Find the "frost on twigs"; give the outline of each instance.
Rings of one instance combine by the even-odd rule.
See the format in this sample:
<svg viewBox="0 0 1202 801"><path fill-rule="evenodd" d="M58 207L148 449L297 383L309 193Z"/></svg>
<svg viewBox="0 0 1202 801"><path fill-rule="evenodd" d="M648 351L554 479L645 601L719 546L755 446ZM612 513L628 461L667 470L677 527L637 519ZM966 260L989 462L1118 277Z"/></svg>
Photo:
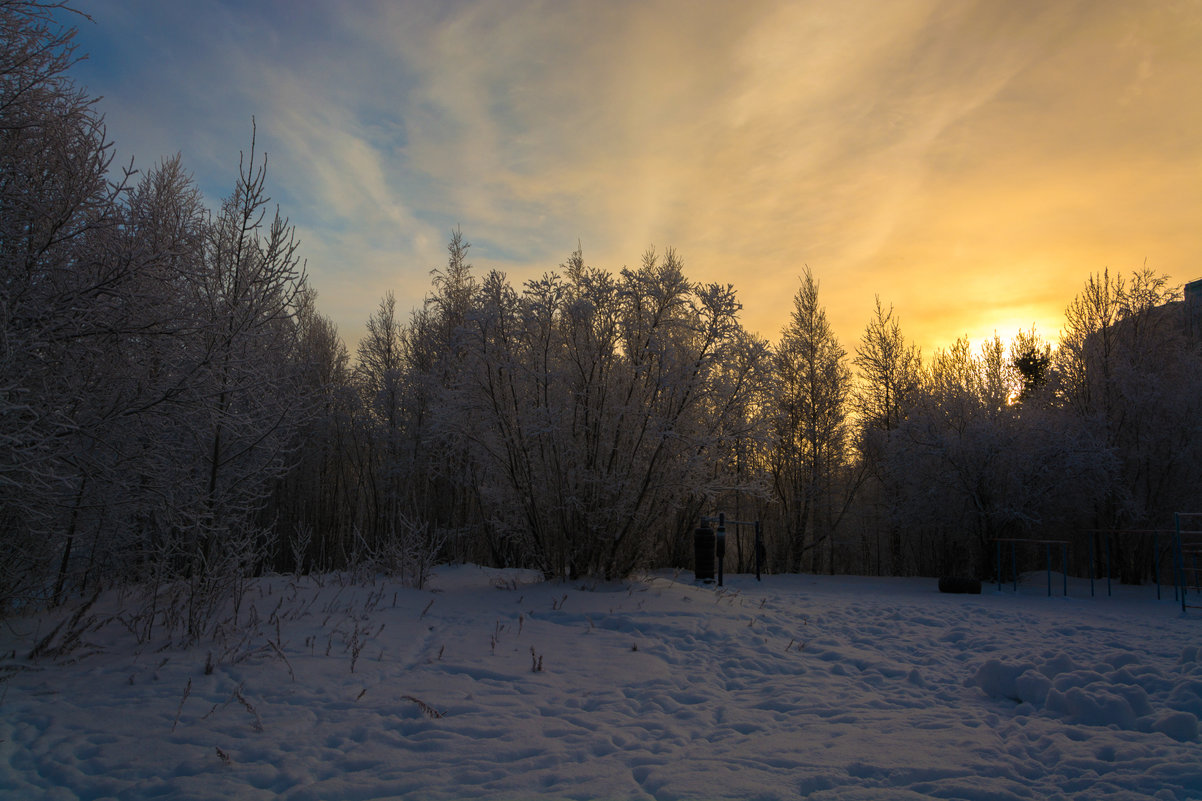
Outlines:
<svg viewBox="0 0 1202 801"><path fill-rule="evenodd" d="M178 725L184 704L191 693L192 685L191 677L189 678L178 706L171 730L173 733Z"/></svg>
<svg viewBox="0 0 1202 801"><path fill-rule="evenodd" d="M240 683L224 701L213 704L209 711L200 720L206 720L215 714L229 706L233 701L237 700L251 718L251 727L253 731L262 733L264 729L261 717L258 711L242 692L242 687Z"/></svg>
<svg viewBox="0 0 1202 801"><path fill-rule="evenodd" d="M63 619L46 635L39 639L28 655L28 660L35 661L42 658L58 660L88 645L83 639L84 635L98 627L100 623L97 615L87 615L100 596L97 591L90 599L79 606L71 616Z"/></svg>

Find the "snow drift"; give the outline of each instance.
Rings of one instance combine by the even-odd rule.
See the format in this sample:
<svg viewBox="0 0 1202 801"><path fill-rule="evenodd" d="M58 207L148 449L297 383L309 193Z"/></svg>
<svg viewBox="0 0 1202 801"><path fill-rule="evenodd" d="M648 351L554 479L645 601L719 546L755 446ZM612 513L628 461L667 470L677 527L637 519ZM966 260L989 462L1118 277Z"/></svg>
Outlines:
<svg viewBox="0 0 1202 801"><path fill-rule="evenodd" d="M1189 799L1201 797L1202 621L1133 588L1123 598L1052 598L987 590L980 596L941 596L934 580L795 576L729 577L726 589L693 585L690 574L657 573L615 584L546 583L527 573L466 567L440 568L425 592L376 581L274 577L253 583L237 617L223 621L221 639L184 649L167 641L137 643L120 623L117 596L71 649L31 661L24 655L55 621L47 617L16 621L4 631L0 700L0 793L9 798L210 798L214 799L691 798Z"/></svg>

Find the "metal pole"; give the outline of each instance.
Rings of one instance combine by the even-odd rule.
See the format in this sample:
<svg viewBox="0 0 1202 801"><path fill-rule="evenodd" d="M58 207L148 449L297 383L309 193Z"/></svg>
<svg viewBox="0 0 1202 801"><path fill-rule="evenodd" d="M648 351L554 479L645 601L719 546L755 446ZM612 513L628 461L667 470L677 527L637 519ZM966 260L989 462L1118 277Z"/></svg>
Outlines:
<svg viewBox="0 0 1202 801"><path fill-rule="evenodd" d="M1063 595L1067 598L1067 543L1061 542L1062 552L1062 568L1063 590Z"/></svg>

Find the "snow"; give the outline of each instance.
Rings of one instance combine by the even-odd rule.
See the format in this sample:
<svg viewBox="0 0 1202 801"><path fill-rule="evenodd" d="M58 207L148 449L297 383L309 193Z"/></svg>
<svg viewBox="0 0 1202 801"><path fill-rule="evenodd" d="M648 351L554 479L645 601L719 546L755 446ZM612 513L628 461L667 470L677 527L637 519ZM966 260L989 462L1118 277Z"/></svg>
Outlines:
<svg viewBox="0 0 1202 801"><path fill-rule="evenodd" d="M87 632L78 648L57 658L25 659L33 642L56 622L48 616L10 621L0 638L0 796L7 798L373 799L541 798L722 799L1202 799L1202 609L1183 614L1171 599L1157 602L1151 588L1116 588L1116 597L1088 597L1088 586L1070 586L1070 597L1046 597L1042 583L973 596L939 594L934 579L728 575L726 588L695 585L688 573L659 572L615 584L542 582L530 573L457 566L439 568L426 591L407 589L380 579L356 585L343 577L257 579L221 640L185 649L161 639L139 644L116 619ZM121 611L122 598L103 596L109 615Z"/></svg>

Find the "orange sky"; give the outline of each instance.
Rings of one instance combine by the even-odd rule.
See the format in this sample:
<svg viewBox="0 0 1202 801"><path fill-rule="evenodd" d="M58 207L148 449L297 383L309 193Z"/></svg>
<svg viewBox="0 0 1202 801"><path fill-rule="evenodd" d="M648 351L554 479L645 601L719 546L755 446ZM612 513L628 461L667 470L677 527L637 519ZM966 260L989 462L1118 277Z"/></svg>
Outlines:
<svg viewBox="0 0 1202 801"><path fill-rule="evenodd" d="M637 263L647 246L676 247L693 279L735 283L748 327L776 341L805 263L820 281L822 298L845 348L853 351L878 293L926 354L966 333L975 345L996 331L1006 339L1031 324L1054 339L1065 306L1091 272L1151 266L1179 283L1202 276L1202 2L1013 1L733 2L510 0L500 2L218 3L208 6L93 0L81 4L95 19L80 38L92 54L81 79L102 101L120 155L146 164L178 150L214 199L228 189L254 113L270 160L269 185L300 231L321 306L352 344L381 295L392 289L405 309L419 304L453 226L462 226L477 268L504 268L517 281L555 267L581 242L588 263L612 270Z"/></svg>

